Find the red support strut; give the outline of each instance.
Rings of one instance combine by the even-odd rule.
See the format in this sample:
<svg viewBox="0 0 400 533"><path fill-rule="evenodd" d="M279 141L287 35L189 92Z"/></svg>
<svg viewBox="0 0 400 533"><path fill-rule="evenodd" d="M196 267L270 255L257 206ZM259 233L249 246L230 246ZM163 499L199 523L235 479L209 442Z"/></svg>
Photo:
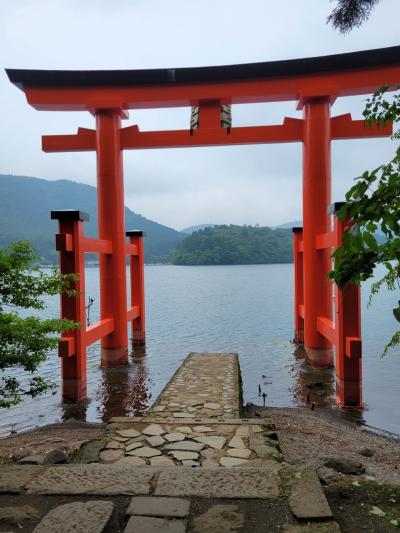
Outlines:
<svg viewBox="0 0 400 533"><path fill-rule="evenodd" d="M61 274L76 274L79 278L70 284L70 289L76 291L76 296L69 296L65 293L61 295L61 317L81 324L80 328L64 332L59 344L59 354L61 358L62 380L62 402L67 403L77 403L85 399L87 394L85 328L86 321L85 304L85 280L83 238L83 221L90 219L88 214L75 210L51 211L51 218L59 220L59 232L56 236L56 248L59 253L60 268Z"/></svg>
<svg viewBox="0 0 400 533"><path fill-rule="evenodd" d="M133 230L125 232L131 243L136 249L138 253L130 255L130 273L131 295L131 309L135 309L132 321L132 342L133 346L140 346L145 344L145 300L144 277L144 232L139 230Z"/></svg>
<svg viewBox="0 0 400 533"><path fill-rule="evenodd" d="M304 343L304 320L303 316L304 312L304 302L303 279L304 274L303 269L303 227L294 227L293 230L294 237L293 242L294 280L294 316L295 328L294 341L299 344Z"/></svg>

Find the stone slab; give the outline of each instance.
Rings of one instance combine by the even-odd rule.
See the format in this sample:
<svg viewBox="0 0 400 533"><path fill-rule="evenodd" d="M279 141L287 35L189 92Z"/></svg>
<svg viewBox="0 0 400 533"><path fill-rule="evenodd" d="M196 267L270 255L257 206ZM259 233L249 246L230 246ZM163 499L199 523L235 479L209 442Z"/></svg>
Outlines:
<svg viewBox="0 0 400 533"><path fill-rule="evenodd" d="M151 485L150 484L158 469L150 467L139 467L122 464L105 465L101 464L91 464L87 465L73 465L54 467L49 467L40 475L28 484L28 494L56 494L75 495L79 494L96 495L142 495L149 494Z"/></svg>
<svg viewBox="0 0 400 533"><path fill-rule="evenodd" d="M169 469L161 472L156 485L155 494L161 496L232 498L277 498L279 494L279 465L270 465L262 468L255 468L251 467L228 469L217 468L181 469Z"/></svg>
<svg viewBox="0 0 400 533"><path fill-rule="evenodd" d="M23 506L19 506L5 507L0 507L0 524L2 525L7 524L14 525L22 529L24 522L37 521L40 517L39 511L32 507L27 505Z"/></svg>
<svg viewBox="0 0 400 533"><path fill-rule="evenodd" d="M179 498L155 497L137 496L132 499L126 513L128 515L156 516L163 517L185 518L189 515L190 505L190 500Z"/></svg>
<svg viewBox="0 0 400 533"><path fill-rule="evenodd" d="M37 476L44 472L44 467L31 465L4 465L0 467L0 493L12 493L16 494L22 492L27 484Z"/></svg>
<svg viewBox="0 0 400 533"><path fill-rule="evenodd" d="M332 517L332 513L327 500L323 491L316 473L312 468L306 467L298 470L298 477L292 479L292 489L288 500L290 509L297 519L326 519Z"/></svg>
<svg viewBox="0 0 400 533"><path fill-rule="evenodd" d="M310 523L302 525L287 525L283 527L283 533L341 533L340 527L337 522L331 521L326 522L317 523Z"/></svg>
<svg viewBox="0 0 400 533"><path fill-rule="evenodd" d="M38 526L34 529L34 533L102 533L112 513L114 506L112 502L91 500L90 502L77 502L61 505L51 510L41 521Z"/></svg>
<svg viewBox="0 0 400 533"><path fill-rule="evenodd" d="M131 516L123 533L186 533L187 524L186 520L170 520L161 518L142 516Z"/></svg>

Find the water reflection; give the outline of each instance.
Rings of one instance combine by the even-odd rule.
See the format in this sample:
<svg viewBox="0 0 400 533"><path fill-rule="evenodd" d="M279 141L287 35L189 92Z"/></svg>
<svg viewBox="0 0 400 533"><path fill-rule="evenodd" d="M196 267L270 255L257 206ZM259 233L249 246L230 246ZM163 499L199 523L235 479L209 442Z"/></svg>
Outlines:
<svg viewBox="0 0 400 533"><path fill-rule="evenodd" d="M317 407L323 407L335 405L335 380L334 369L330 367L324 368L318 368L310 366L306 352L303 346L299 345L294 345L293 358L294 356L294 364L292 368L293 387L292 388L294 404L299 407L310 406L314 403Z"/></svg>
<svg viewBox="0 0 400 533"><path fill-rule="evenodd" d="M109 421L112 416L143 416L147 408L149 397L149 388L147 380L148 372L145 360L145 352L140 358L135 350L135 354L131 354L129 364L120 368L102 369L102 383L99 389L97 396L98 405L97 410L103 423Z"/></svg>

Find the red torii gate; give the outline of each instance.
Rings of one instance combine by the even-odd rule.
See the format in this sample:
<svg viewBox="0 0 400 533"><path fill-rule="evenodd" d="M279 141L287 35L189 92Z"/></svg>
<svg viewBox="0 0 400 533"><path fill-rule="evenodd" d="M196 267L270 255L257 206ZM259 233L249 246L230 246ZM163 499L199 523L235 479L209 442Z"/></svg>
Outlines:
<svg viewBox="0 0 400 533"><path fill-rule="evenodd" d="M340 405L361 405L361 346L359 289L350 286L343 292L336 290L336 321L333 316L332 286L326 275L331 268L331 250L339 244L344 228L336 219L333 233L327 207L331 204L331 140L360 138L392 135L392 126L368 128L363 120L353 120L349 114L331 118L330 108L337 97L370 94L383 85L395 86L400 83L400 46L388 48L310 58L239 65L193 68L111 71L51 71L6 69L10 81L23 90L30 105L39 110L90 111L96 118L96 130L79 128L76 135L43 136L43 151L96 151L97 165L99 240L83 238L82 222L85 217L81 212L53 212L52 217L61 219L57 246L61 252L61 265L68 264L63 271L83 273L83 252L100 252L101 321L89 330L72 332L60 341L60 354L63 358L63 399L76 402L86 397L86 345L102 338L102 363L107 366L126 363L128 342L127 320L135 321L134 339L144 343L143 269L138 262L133 277L132 307L127 311L125 264L126 252L135 258L144 243L126 246L125 237L122 150L288 142L303 142L303 228L295 233L295 340L304 343L311 364L324 365L330 362L332 347L336 347L337 398ZM297 100L299 109L303 109L303 119L285 118L282 125L243 127L221 127L221 105ZM121 128L121 119L128 119L128 109L199 106L199 128L186 130L141 132L137 125ZM84 293L74 306L63 299L62 315L84 322Z"/></svg>

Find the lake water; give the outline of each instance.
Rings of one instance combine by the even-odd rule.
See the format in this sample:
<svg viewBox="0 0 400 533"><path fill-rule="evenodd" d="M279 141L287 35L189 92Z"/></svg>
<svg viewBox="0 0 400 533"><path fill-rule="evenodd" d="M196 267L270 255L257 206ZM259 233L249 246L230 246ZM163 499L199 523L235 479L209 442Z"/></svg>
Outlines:
<svg viewBox="0 0 400 533"><path fill-rule="evenodd" d="M336 410L339 416L349 416L335 407L333 370L313 370L304 364L304 352L291 343L293 333L293 265L262 265L183 267L169 265L145 267L147 318L147 347L136 351L128 366L122 369L104 370L99 367L99 344L94 344L88 351L88 402L78 406L64 406L60 404L60 390L7 410L0 410L0 436L8 434L11 430L20 431L71 417L89 421L107 421L111 416L140 415L151 404L188 353L192 351L235 352L239 353L243 382L244 401L262 405L264 400L259 396L258 385L266 395L266 406L305 406L307 396L311 391L311 400ZM400 434L399 384L400 374L400 350L393 351L382 360L379 356L385 344L396 329L397 324L392 314L397 300L397 294L385 292L377 296L370 308L366 308L369 283L363 287L363 388L365 407L363 413L353 412L351 416L373 427ZM99 313L98 268L92 267L86 269L87 294L95 298L91 313L92 322L97 321ZM60 375L60 362L55 352L42 367L41 374L59 383ZM48 298L45 316L59 317L58 298ZM319 383L318 387L308 388L312 383Z"/></svg>

